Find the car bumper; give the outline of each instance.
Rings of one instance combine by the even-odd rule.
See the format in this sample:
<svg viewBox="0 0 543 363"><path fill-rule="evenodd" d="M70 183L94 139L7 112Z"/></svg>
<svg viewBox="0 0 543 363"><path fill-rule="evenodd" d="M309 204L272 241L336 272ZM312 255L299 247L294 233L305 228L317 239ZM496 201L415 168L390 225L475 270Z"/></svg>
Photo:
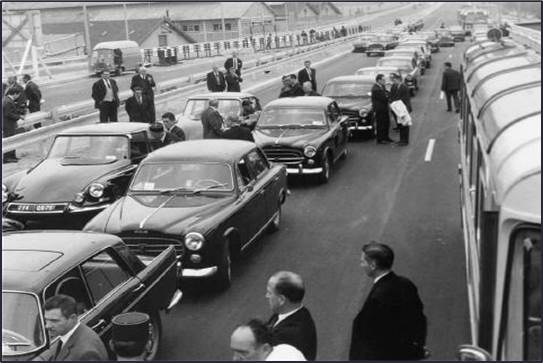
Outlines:
<svg viewBox="0 0 543 363"><path fill-rule="evenodd" d="M205 278L210 277L216 274L218 270L218 266L211 266L206 268L194 269L184 268L182 271L182 277L185 278Z"/></svg>
<svg viewBox="0 0 543 363"><path fill-rule="evenodd" d="M299 167L293 167L291 166L286 168L288 174L297 175L306 175L319 174L323 171L322 167L309 168L305 168L301 165L297 166Z"/></svg>
<svg viewBox="0 0 543 363"><path fill-rule="evenodd" d="M372 130L373 128L373 126L371 125L361 125L355 124L357 125L349 125L348 128L349 131L363 131Z"/></svg>

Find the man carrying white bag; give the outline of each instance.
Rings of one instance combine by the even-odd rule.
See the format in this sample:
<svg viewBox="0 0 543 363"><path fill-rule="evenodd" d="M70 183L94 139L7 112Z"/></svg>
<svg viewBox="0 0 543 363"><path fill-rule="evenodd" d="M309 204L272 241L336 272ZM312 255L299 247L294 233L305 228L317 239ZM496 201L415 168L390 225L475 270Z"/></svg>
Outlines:
<svg viewBox="0 0 543 363"><path fill-rule="evenodd" d="M390 93L390 107L396 120L400 135L400 141L395 145L402 146L407 146L409 142L409 126L413 124L410 115L411 109L410 96L408 87L403 83L400 75L394 73L390 76L393 82Z"/></svg>

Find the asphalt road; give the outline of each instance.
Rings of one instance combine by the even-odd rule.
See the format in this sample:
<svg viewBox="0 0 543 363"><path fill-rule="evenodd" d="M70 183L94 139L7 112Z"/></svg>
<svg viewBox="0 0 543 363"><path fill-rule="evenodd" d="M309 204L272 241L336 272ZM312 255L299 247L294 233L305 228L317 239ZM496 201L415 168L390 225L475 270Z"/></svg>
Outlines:
<svg viewBox="0 0 543 363"><path fill-rule="evenodd" d="M370 289L371 283L362 273L359 263L361 245L373 239L388 243L396 253L395 271L412 279L418 287L429 322L428 343L433 360L453 360L457 345L469 342L468 311L465 281L465 265L460 221L457 168L459 152L456 136L457 114L445 112L445 101L439 99L442 65L448 59L457 67L463 44L433 55L433 64L424 77L420 93L412 100L414 112L409 146L404 148L377 144L373 140L350 142L348 159L335 166L330 184L316 185L293 179L290 187L291 193L283 210L283 222L281 230L272 235L266 235L248 251L234 270L232 288L219 294L188 288L182 302L170 315L163 317L163 340L158 359L193 360L230 360L229 337L235 325L254 317L268 318L269 312L265 296L266 281L271 274L279 270L291 270L302 274L306 284L306 296L304 303L311 311L318 329L318 360L344 360L348 358L351 323ZM374 65L377 58L369 58L361 54L350 54L323 68L316 69L320 89L330 77L353 73L357 68ZM443 7L425 20L428 28L444 19L453 22L456 4L450 4ZM264 104L277 96L280 84L258 94ZM430 162L425 161L429 139L436 139ZM392 138L399 136L391 131Z"/></svg>

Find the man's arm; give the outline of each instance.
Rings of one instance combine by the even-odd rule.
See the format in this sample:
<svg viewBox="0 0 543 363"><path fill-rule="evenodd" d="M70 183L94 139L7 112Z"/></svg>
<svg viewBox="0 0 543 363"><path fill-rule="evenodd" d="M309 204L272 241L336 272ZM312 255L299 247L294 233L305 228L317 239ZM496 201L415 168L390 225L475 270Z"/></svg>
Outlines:
<svg viewBox="0 0 543 363"><path fill-rule="evenodd" d="M213 77L212 73L208 73L206 77L207 79L207 86L208 90L212 92L214 91L213 82Z"/></svg>
<svg viewBox="0 0 543 363"><path fill-rule="evenodd" d="M214 112L209 115L208 126L217 134L221 136L225 133L223 131L222 128L222 122L221 118L219 114L215 112Z"/></svg>
<svg viewBox="0 0 543 363"><path fill-rule="evenodd" d="M157 86L156 85L154 79L151 75L147 75L147 81L149 82L149 86L152 88Z"/></svg>
<svg viewBox="0 0 543 363"><path fill-rule="evenodd" d="M444 71L442 78L441 90L445 92L446 91L447 81L446 73Z"/></svg>

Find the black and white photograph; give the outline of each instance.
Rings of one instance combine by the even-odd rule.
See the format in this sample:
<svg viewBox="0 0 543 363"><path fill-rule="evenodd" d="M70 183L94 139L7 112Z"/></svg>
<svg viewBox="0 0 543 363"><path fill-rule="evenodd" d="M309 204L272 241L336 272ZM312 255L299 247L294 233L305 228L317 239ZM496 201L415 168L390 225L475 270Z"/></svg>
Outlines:
<svg viewBox="0 0 543 363"><path fill-rule="evenodd" d="M407 1L282 2L152 1L2 1L2 361L543 361L541 330L541 1Z"/></svg>

